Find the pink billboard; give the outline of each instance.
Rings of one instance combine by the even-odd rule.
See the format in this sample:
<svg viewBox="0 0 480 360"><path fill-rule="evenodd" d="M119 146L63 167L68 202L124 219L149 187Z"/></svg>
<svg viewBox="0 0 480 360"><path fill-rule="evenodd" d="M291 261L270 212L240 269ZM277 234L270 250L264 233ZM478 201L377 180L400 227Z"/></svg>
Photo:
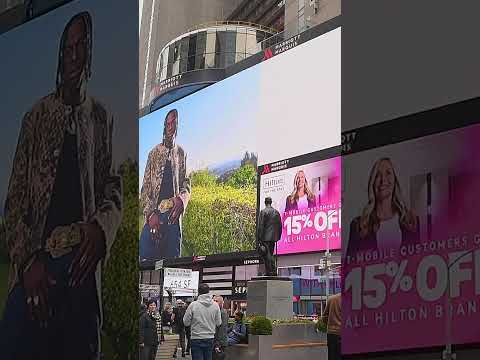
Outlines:
<svg viewBox="0 0 480 360"><path fill-rule="evenodd" d="M311 154L305 156L281 161L263 166L260 172L259 201L263 208L263 202L266 197L272 198L272 206L281 213L283 227L281 239L277 244L277 254L287 254L320 251L328 249L339 249L341 245L341 216L340 203L341 175L341 157L315 161Z"/></svg>
<svg viewBox="0 0 480 360"><path fill-rule="evenodd" d="M478 140L480 136L480 124L355 153L343 157L345 168L352 174L363 174L363 176L347 176L344 185L344 219L348 220L344 233L342 316L344 320L342 332L342 353L351 354L440 346L450 343L465 344L480 342L480 225L479 221L480 199L480 163L478 159Z"/></svg>

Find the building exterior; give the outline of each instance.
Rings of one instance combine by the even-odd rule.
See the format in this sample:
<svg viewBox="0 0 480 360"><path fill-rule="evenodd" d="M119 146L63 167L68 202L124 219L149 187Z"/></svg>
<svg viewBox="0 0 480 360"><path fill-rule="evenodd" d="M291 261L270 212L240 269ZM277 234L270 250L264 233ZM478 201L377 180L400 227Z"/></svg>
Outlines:
<svg viewBox="0 0 480 360"><path fill-rule="evenodd" d="M149 104L149 97L151 89L151 85L156 76L156 65L160 53L166 44L180 35L188 31L192 26L206 22L222 20L237 7L242 0L144 0L140 4L141 12L140 20L139 43L139 107L141 114L145 113L145 109Z"/></svg>
<svg viewBox="0 0 480 360"><path fill-rule="evenodd" d="M159 108L166 103L165 98L170 100L174 92L177 99L203 87L225 78L225 69L262 50L261 45L264 40L274 34L275 30L263 26L237 21L216 21L197 26L167 43L160 52L156 65L155 78L150 86L151 90L148 98L153 108ZM169 91L169 96L165 97Z"/></svg>
<svg viewBox="0 0 480 360"><path fill-rule="evenodd" d="M285 0L245 0L228 16L227 20L234 21L240 21L251 22L272 28L279 32L283 31L284 27L285 13Z"/></svg>
<svg viewBox="0 0 480 360"><path fill-rule="evenodd" d="M276 29L279 33L276 37L278 38L275 43L288 39L314 26L329 20L341 14L341 0L245 0L228 16L227 20L236 20L253 22Z"/></svg>
<svg viewBox="0 0 480 360"><path fill-rule="evenodd" d="M190 257L164 260L164 267L174 267L191 269L199 272L199 282L209 284L213 294L222 295L226 301L226 308L230 310L232 314L237 309L248 309L247 294L247 282L262 272L263 265L255 251L223 254L200 257ZM322 312L326 304L327 294L332 295L341 291L339 270L341 251L333 251L331 261L332 265L329 270L322 267L322 260L324 253L295 254L295 255L278 256L278 275L292 278L293 288L292 310L297 314L303 316L314 316ZM140 282L143 287L150 285L157 286L160 290L161 280L161 271L151 269L140 271Z"/></svg>

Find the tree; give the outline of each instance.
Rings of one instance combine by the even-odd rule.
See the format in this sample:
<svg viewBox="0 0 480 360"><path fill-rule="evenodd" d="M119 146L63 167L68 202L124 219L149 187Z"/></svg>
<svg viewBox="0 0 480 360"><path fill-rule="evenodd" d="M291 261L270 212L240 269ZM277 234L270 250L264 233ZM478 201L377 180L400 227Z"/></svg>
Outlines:
<svg viewBox="0 0 480 360"><path fill-rule="evenodd" d="M237 188L256 187L257 177L256 170L254 166L250 164L246 165L241 167L234 172L226 182L226 186L227 185Z"/></svg>

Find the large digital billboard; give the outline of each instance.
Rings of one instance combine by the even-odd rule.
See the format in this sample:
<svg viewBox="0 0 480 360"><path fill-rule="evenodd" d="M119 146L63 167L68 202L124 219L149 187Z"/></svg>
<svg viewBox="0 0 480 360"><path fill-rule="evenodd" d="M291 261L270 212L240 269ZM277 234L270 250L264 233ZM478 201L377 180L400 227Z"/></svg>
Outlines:
<svg viewBox="0 0 480 360"><path fill-rule="evenodd" d="M343 233L343 281L342 313L344 321L342 332L342 349L345 354L363 353L440 346L448 343L467 344L480 342L478 323L480 319L480 227L478 221L480 198L480 166L477 155L477 145L480 134L480 125L471 123L477 117L480 101L454 105L429 114L420 114L378 125L394 136L380 146L369 145L368 139L381 132L378 126L358 129L351 148L342 160L347 172L344 176L343 201L345 227ZM406 125L415 121L423 124L409 134ZM462 124L467 126L440 132L439 127Z"/></svg>
<svg viewBox="0 0 480 360"><path fill-rule="evenodd" d="M164 107L140 119L140 175L139 182L140 200L140 262L183 256L206 255L255 249L255 230L257 207L257 166L314 152L340 144L340 28L336 28L299 46ZM331 165L311 164L313 177L322 176L323 170L317 170ZM308 251L320 250L322 247L310 246Z"/></svg>
<svg viewBox="0 0 480 360"><path fill-rule="evenodd" d="M101 351L107 360L117 356L124 358L134 357L138 343L137 318L138 249L134 226L137 218L137 125L133 120L138 117L138 79L132 69L138 68L138 36L135 32L137 6L132 2L82 0L71 2L0 36L2 93L2 126L0 147L0 346L2 359L88 359L99 358ZM129 344L121 349L107 350L119 342ZM121 86L111 86L118 82L119 74L123 77Z"/></svg>
<svg viewBox="0 0 480 360"><path fill-rule="evenodd" d="M267 197L271 197L273 207L280 211L283 226L281 239L277 244L277 251L279 255L314 251L339 249L341 245L341 208L340 204L341 184L341 157L319 160L320 156L313 154L285 160L262 166L259 171L260 179L260 196L259 203L261 210L265 207L263 200Z"/></svg>

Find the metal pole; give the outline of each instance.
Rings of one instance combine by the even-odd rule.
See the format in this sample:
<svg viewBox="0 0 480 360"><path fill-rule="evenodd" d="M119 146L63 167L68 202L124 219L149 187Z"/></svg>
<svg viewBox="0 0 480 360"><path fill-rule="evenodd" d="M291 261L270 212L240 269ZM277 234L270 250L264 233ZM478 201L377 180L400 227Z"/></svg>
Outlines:
<svg viewBox="0 0 480 360"><path fill-rule="evenodd" d="M330 256L329 247L329 236L327 236L327 245L325 254L326 258L325 264L326 268L326 299L328 302L329 292L329 275L330 267L329 260Z"/></svg>
<svg viewBox="0 0 480 360"><path fill-rule="evenodd" d="M161 279L161 284L159 293L160 297L160 320L161 338L161 342L164 342L165 340L163 329L162 313L163 309L163 300L164 280L164 271L163 266L160 271L162 272L160 273Z"/></svg>
<svg viewBox="0 0 480 360"><path fill-rule="evenodd" d="M446 297L445 301L447 309L446 310L446 343L442 358L444 360L456 360L456 354L452 350L453 336L452 331L452 320L450 310L451 306L450 285L450 271L451 267L461 259L466 256L474 253L476 249L473 249L466 252L453 261L452 263L447 265L447 282Z"/></svg>

